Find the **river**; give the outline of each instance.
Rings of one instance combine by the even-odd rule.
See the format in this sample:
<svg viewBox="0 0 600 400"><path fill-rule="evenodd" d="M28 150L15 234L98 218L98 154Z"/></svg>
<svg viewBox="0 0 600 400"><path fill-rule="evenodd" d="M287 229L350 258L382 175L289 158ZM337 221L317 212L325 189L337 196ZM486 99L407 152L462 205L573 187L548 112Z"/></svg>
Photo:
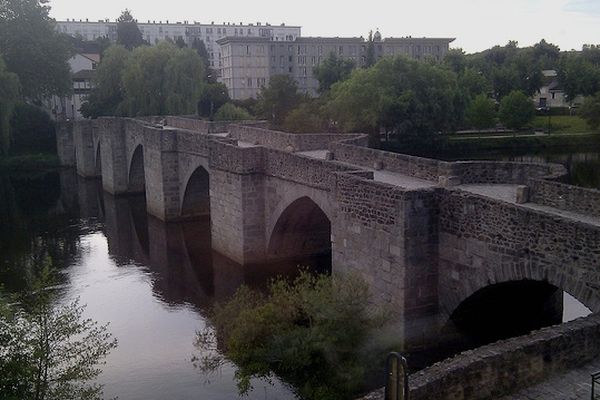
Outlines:
<svg viewBox="0 0 600 400"><path fill-rule="evenodd" d="M235 365L227 363L216 373L206 375L195 369L191 361L197 350L194 346L196 332L210 326L208 317L212 304L228 299L241 284L263 289L269 279L278 274L291 275L297 271L297 262L265 266L241 266L211 251L209 219L183 223L164 223L146 214L144 197L113 197L102 191L100 181L79 179L72 170L63 170L36 174L0 175L0 282L6 290L16 292L23 289L36 264L49 255L61 272L61 301L66 302L78 297L87 306L85 315L101 323L110 323L110 330L120 343L108 357L98 382L105 384L105 398L117 397L122 400L147 399L236 399ZM572 181L598 188L600 152L544 156L529 155L496 157L532 161L558 161L566 164ZM294 389L275 378L271 383L256 381L247 399L295 399ZM565 293L562 320L566 321L590 313L581 303ZM327 270L331 260L304 260L320 271ZM453 351L435 349L425 364Z"/></svg>

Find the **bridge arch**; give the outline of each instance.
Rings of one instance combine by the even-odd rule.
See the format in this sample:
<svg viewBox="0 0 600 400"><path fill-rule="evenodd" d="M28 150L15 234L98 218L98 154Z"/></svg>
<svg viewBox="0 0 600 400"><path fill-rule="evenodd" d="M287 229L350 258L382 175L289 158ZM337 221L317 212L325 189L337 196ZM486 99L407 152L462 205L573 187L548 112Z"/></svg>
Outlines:
<svg viewBox="0 0 600 400"><path fill-rule="evenodd" d="M145 175L144 152L144 147L140 144L135 147L133 152L129 158L128 169L128 189L127 187L129 193L145 193Z"/></svg>
<svg viewBox="0 0 600 400"><path fill-rule="evenodd" d="M288 259L331 254L331 220L322 208L308 196L304 196L295 200L280 213L269 236L267 254L269 259Z"/></svg>
<svg viewBox="0 0 600 400"><path fill-rule="evenodd" d="M205 216L210 215L210 177L208 171L202 166L198 166L191 174L187 180L184 193L183 192L181 207L181 216L184 217Z"/></svg>

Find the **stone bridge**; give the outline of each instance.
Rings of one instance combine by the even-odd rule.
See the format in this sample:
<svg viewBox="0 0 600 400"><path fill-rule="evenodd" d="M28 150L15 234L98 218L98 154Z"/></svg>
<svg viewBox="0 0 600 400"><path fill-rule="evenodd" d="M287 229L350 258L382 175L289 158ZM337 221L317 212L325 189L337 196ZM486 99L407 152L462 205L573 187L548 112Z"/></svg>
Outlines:
<svg viewBox="0 0 600 400"><path fill-rule="evenodd" d="M58 133L59 155L63 164L74 166L82 177L101 177L104 190L115 195L145 192L148 213L166 222L209 214L213 249L240 264L258 264L282 259L329 253L332 257L332 274L356 271L370 283L377 303L390 305L400 321L405 339L417 342L431 336L431 318L441 326L464 302L489 287L515 281L542 282L568 292L593 311L600 311L600 192L559 183L566 170L560 165L501 162L447 162L369 149L366 135L291 134L265 129L261 123L234 124L214 123L183 117L167 117L158 125L158 119L103 118L62 125Z"/></svg>

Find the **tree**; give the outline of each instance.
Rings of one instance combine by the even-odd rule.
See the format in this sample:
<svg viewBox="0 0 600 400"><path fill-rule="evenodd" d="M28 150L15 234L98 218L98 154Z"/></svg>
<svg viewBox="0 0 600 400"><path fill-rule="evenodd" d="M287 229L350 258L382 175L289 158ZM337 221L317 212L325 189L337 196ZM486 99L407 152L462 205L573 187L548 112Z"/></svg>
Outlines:
<svg viewBox="0 0 600 400"><path fill-rule="evenodd" d="M203 86L197 105L198 116L212 120L216 111L222 107L222 106L230 101L227 87L221 83L208 83Z"/></svg>
<svg viewBox="0 0 600 400"><path fill-rule="evenodd" d="M593 96L590 96L585 99L580 110L580 115L587 123L593 130L597 130L600 126L600 91Z"/></svg>
<svg viewBox="0 0 600 400"><path fill-rule="evenodd" d="M367 68L371 67L376 64L375 52L375 48L372 29L369 33L369 34L367 42L367 46L365 62L365 67Z"/></svg>
<svg viewBox="0 0 600 400"><path fill-rule="evenodd" d="M444 65L454 72L458 74L464 70L466 66L466 60L465 53L460 47L455 49L449 49L445 56L443 60L443 65Z"/></svg>
<svg viewBox="0 0 600 400"><path fill-rule="evenodd" d="M208 52L204 43L200 38L194 38L191 47L196 50L198 54L201 58L204 64L206 76L205 75L205 80L210 83L216 83L215 74L211 71Z"/></svg>
<svg viewBox="0 0 600 400"><path fill-rule="evenodd" d="M7 156L10 146L10 122L15 105L20 95L20 83L17 75L8 71L1 56L0 59L0 156Z"/></svg>
<svg viewBox="0 0 600 400"><path fill-rule="evenodd" d="M2 0L0 4L0 51L5 61L7 70L18 75L23 96L28 99L36 101L52 95L63 96L71 91L70 69L68 61L72 54L72 49L70 41L66 35L58 33L52 19L48 16L49 8L46 0Z"/></svg>
<svg viewBox="0 0 600 400"><path fill-rule="evenodd" d="M355 66L354 62L350 60L345 60L341 58L338 58L335 52L331 52L325 60L319 65L313 68L313 73L319 82L319 92L323 93L328 91L334 83L347 79Z"/></svg>
<svg viewBox="0 0 600 400"><path fill-rule="evenodd" d="M144 42L141 32L138 27L137 22L133 17L130 10L125 9L121 14L117 20L117 44L121 45L130 50L140 46L145 43Z"/></svg>
<svg viewBox="0 0 600 400"><path fill-rule="evenodd" d="M589 96L593 95L600 90L600 68L595 67L592 63L584 58L581 54L576 53L566 54L562 60L558 73L558 77L564 88L565 94L568 101L572 102L578 95Z"/></svg>
<svg viewBox="0 0 600 400"><path fill-rule="evenodd" d="M52 288L52 281L49 268L44 268L41 276L32 286L32 290L21 297L22 310L5 304L0 307L0 392L9 399L56 400L102 399L102 386L92 383L101 371L98 366L112 349L117 346L117 342L107 330L107 325L99 325L92 320L83 318L83 307L76 301L63 305L57 305L57 297Z"/></svg>
<svg viewBox="0 0 600 400"><path fill-rule="evenodd" d="M186 44L185 42L181 36L178 36L175 41L175 45L179 48L182 49L188 46Z"/></svg>
<svg viewBox="0 0 600 400"><path fill-rule="evenodd" d="M203 85L203 78L205 74L204 64L197 52L192 49L184 48L176 51L174 55L170 58L165 68L166 80L166 85L165 89L167 93L166 104L166 110L167 114L175 115L194 114L197 109L197 102L200 97Z"/></svg>
<svg viewBox="0 0 600 400"><path fill-rule="evenodd" d="M269 86L262 87L258 95L258 106L259 112L263 118L271 121L272 125L276 127L281 127L288 113L297 106L300 101L300 97L296 81L288 75L275 75L270 78Z"/></svg>
<svg viewBox="0 0 600 400"><path fill-rule="evenodd" d="M432 65L401 57L381 59L373 68L353 71L351 77L345 81L336 83L331 89L330 98L325 107L331 117L345 131L365 131L377 138L382 128L396 136L418 140L426 138L435 133L451 129L455 122L456 75L442 66Z"/></svg>
<svg viewBox="0 0 600 400"><path fill-rule="evenodd" d="M512 91L511 93L503 98L500 103L499 114L500 120L508 129L520 129L535 118L535 107L530 97L529 97L520 91Z"/></svg>
<svg viewBox="0 0 600 400"><path fill-rule="evenodd" d="M292 110L286 117L283 126L286 132L305 133L317 133L327 131L327 122L323 115L319 102L315 100L308 100L303 102L297 107Z"/></svg>
<svg viewBox="0 0 600 400"><path fill-rule="evenodd" d="M266 295L245 287L240 288L229 302L215 308L213 321L228 358L237 364L236 378L240 392L245 394L251 387L251 378L255 377L269 379L273 373L297 388L300 397L304 399L327 400L353 398L363 387L363 382L367 381L368 367L384 356L387 346L373 339L374 332L383 326L385 313L369 305L370 293L366 282L354 275L338 276L334 279L326 276L315 276L303 271L293 283L281 278L272 282ZM224 363L224 359L214 347L214 331L206 330L198 335L196 346L201 352L194 360L194 365L210 373Z"/></svg>
<svg viewBox="0 0 600 400"><path fill-rule="evenodd" d="M249 120L253 118L246 110L231 103L226 103L218 109L214 116L214 120L219 121Z"/></svg>
<svg viewBox="0 0 600 400"><path fill-rule="evenodd" d="M484 129L494 126L496 114L494 102L484 94L481 94L476 97L469 105L466 110L466 118L471 126L477 129Z"/></svg>
<svg viewBox="0 0 600 400"><path fill-rule="evenodd" d="M94 79L94 86L85 103L82 104L81 111L82 115L87 118L96 118L100 116L125 115L125 113L121 106L125 98L125 91L123 83L123 75L126 67L132 54L125 47L117 45L113 45L106 50L102 59L96 71L96 75Z"/></svg>

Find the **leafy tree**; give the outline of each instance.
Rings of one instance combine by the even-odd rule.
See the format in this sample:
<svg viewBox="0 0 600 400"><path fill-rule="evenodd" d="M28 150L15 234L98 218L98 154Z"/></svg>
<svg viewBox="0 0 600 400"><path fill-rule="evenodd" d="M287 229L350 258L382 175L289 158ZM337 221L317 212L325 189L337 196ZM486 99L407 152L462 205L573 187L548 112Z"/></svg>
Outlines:
<svg viewBox="0 0 600 400"><path fill-rule="evenodd" d="M472 127L479 129L484 129L494 126L496 114L494 102L485 95L481 94L476 97L469 105L466 111L466 119Z"/></svg>
<svg viewBox="0 0 600 400"><path fill-rule="evenodd" d="M125 115L125 111L119 108L125 98L125 91L123 83L123 75L126 67L131 57L131 53L122 46L114 45L107 49L96 71L96 75L94 79L94 86L85 103L82 104L81 111L82 115L87 118L96 118L100 116L121 115Z"/></svg>
<svg viewBox="0 0 600 400"><path fill-rule="evenodd" d="M56 138L55 125L48 114L42 109L36 106L24 103L18 103L15 108L10 122L12 142L11 143L11 154L56 154Z"/></svg>
<svg viewBox="0 0 600 400"><path fill-rule="evenodd" d="M138 27L137 22L133 17L130 10L125 9L121 14L117 20L117 44L121 45L130 50L140 46L145 43L144 42L141 32Z"/></svg>
<svg viewBox="0 0 600 400"><path fill-rule="evenodd" d="M542 69L552 69L556 68L560 59L560 48L553 44L549 43L542 39L541 41L533 46L533 57L535 61L540 67Z"/></svg>
<svg viewBox="0 0 600 400"><path fill-rule="evenodd" d="M10 122L15 105L20 95L20 83L17 75L8 71L1 56L0 59L0 156L8 154L10 143Z"/></svg>
<svg viewBox="0 0 600 400"><path fill-rule="evenodd" d="M192 43L191 48L195 49L202 60L205 68L206 74L205 80L210 83L216 83L215 75L212 70L211 72L208 52L204 43L201 39L195 37Z"/></svg>
<svg viewBox="0 0 600 400"><path fill-rule="evenodd" d="M372 67L376 63L375 52L375 48L372 29L371 30L368 37L367 44L366 56L365 65L366 68Z"/></svg>
<svg viewBox="0 0 600 400"><path fill-rule="evenodd" d="M315 133L327 131L327 122L322 113L320 105L317 101L313 100L314 101L305 101L291 111L286 117L283 126L285 131L299 133Z"/></svg>
<svg viewBox="0 0 600 400"><path fill-rule="evenodd" d="M48 16L49 8L46 0L2 0L0 4L0 51L6 63L6 69L18 75L24 97L32 100L36 100L53 95L63 96L71 91L70 69L68 61L72 54L71 44L67 36L57 32L53 20Z"/></svg>
<svg viewBox="0 0 600 400"><path fill-rule="evenodd" d="M594 66L590 61L585 59L581 54L575 53L568 54L562 59L558 77L564 88L565 94L568 101L573 101L578 95L591 96L600 90L600 68Z"/></svg>
<svg viewBox="0 0 600 400"><path fill-rule="evenodd" d="M424 139L434 133L451 129L455 123L456 75L443 67L400 57L382 59L371 69L355 70L348 80L336 83L332 88L326 108L332 119L338 123L343 131L364 131L377 136L382 128L400 138Z"/></svg>
<svg viewBox="0 0 600 400"><path fill-rule="evenodd" d="M230 100L227 87L221 83L209 83L204 85L200 94L199 100L197 104L198 116L206 118L213 119L214 113Z"/></svg>
<svg viewBox="0 0 600 400"><path fill-rule="evenodd" d="M178 36L176 40L175 39L175 44L178 48L183 49L183 48L188 47L187 46L185 42L181 36Z"/></svg>
<svg viewBox="0 0 600 400"><path fill-rule="evenodd" d="M593 130L597 130L600 126L600 91L593 96L590 96L585 99L580 110L580 115L587 123Z"/></svg>
<svg viewBox="0 0 600 400"><path fill-rule="evenodd" d="M319 82L319 92L323 93L329 90L334 83L340 81L347 79L355 66L354 61L338 58L335 52L331 52L324 61L313 69L313 73Z"/></svg>
<svg viewBox="0 0 600 400"><path fill-rule="evenodd" d="M288 113L297 106L300 101L301 97L298 93L298 89L297 84L294 79L287 75L275 75L270 78L269 85L261 88L258 98L258 108L262 117L270 121L274 127L281 127Z"/></svg>
<svg viewBox="0 0 600 400"><path fill-rule="evenodd" d="M83 307L76 301L63 305L56 305L57 296L53 289L49 269L45 268L39 280L33 283L32 290L21 297L22 310L5 304L0 308L0 392L9 399L54 400L102 399L102 386L92 383L101 371L98 366L112 349L116 346L117 342L107 330L107 325L99 325L92 320L83 318Z"/></svg>
<svg viewBox="0 0 600 400"><path fill-rule="evenodd" d="M465 68L467 63L466 60L465 53L462 49L459 48L455 49L450 49L446 54L443 60L443 65L444 65L454 72L458 74L462 72Z"/></svg>
<svg viewBox="0 0 600 400"><path fill-rule="evenodd" d="M355 276L341 276L334 278L323 276L314 276L304 271L293 283L280 278L271 284L267 296L242 286L228 303L216 307L213 321L228 358L235 362L238 367L236 377L241 394L251 389L250 380L254 377L269 379L273 373L296 387L301 398L322 400L351 398L360 390L367 379L368 367L378 364L377 359L383 358L383 348L369 342L375 330L383 326L383 313L369 306L370 293L366 282ZM214 332L209 330L199 333L196 344L202 353L194 358L195 365L205 371L210 372L221 365L225 359L214 350Z"/></svg>
<svg viewBox="0 0 600 400"><path fill-rule="evenodd" d="M500 120L508 129L520 129L528 123L532 121L535 116L535 107L530 97L520 91L512 91L511 93L503 98L500 103L499 114Z"/></svg>
<svg viewBox="0 0 600 400"><path fill-rule="evenodd" d="M172 115L195 114L197 107L197 102L201 94L203 83L203 78L205 74L204 65L199 55L193 49L184 48L177 51L169 60L165 68L166 80L166 85L165 89L167 93L166 104L167 113Z"/></svg>
<svg viewBox="0 0 600 400"><path fill-rule="evenodd" d="M226 103L218 109L214 116L214 120L219 121L249 120L253 117L243 108L237 106L231 103Z"/></svg>

